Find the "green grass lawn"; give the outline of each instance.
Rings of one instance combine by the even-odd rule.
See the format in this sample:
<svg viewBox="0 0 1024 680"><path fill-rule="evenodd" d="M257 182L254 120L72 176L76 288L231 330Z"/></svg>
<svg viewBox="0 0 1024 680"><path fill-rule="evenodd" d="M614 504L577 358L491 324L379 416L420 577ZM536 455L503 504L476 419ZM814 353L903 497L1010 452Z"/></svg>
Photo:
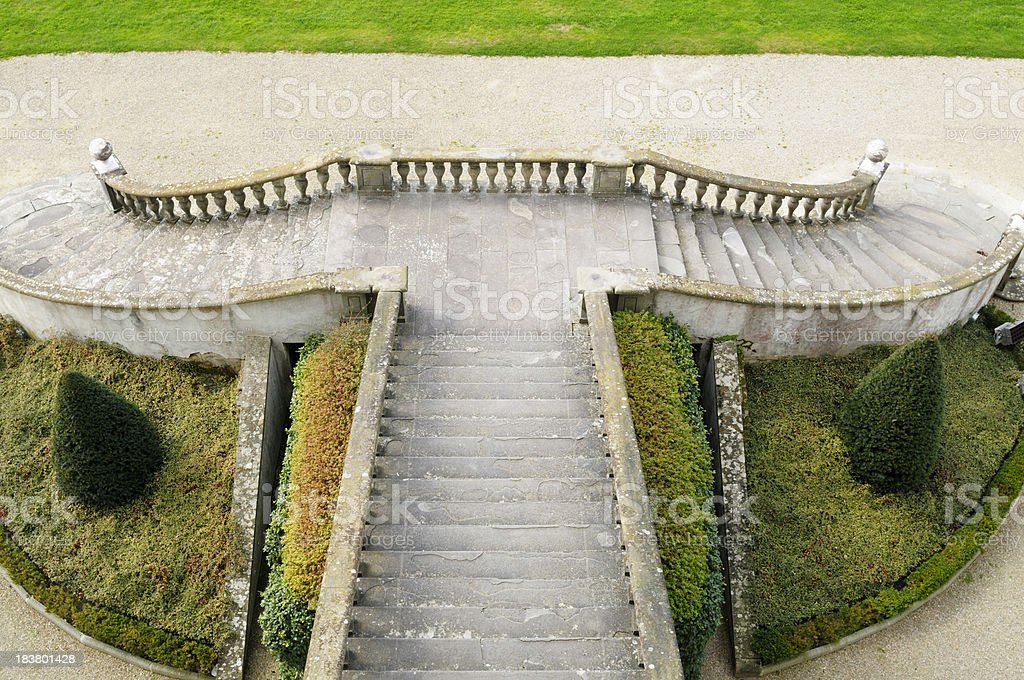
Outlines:
<svg viewBox="0 0 1024 680"><path fill-rule="evenodd" d="M0 525L49 579L77 597L192 640L218 646L225 640L225 576L242 558L230 516L237 431L235 375L176 360L156 360L137 357L110 346L59 339L42 342L23 338L14 324L0 318ZM142 410L156 426L165 446L166 461L143 497L113 510L95 510L79 504L67 504L57 491L50 450L57 382L65 371L80 371L102 382Z"/></svg>
<svg viewBox="0 0 1024 680"><path fill-rule="evenodd" d="M757 497L751 508L758 519L754 556L756 620L765 627L789 626L876 593L897 583L919 564L942 548L954 528L944 522L945 484L986 486L1015 442L1024 418L1024 405L1015 383L1021 371L1016 354L995 348L990 330L981 323L950 331L941 339L947 394L945 423L940 456L931 489L913 494L880 494L851 478L849 461L835 422L841 406L861 378L891 351L888 347L868 348L843 357L795 358L752 364L747 366L746 443L750 493Z"/></svg>
<svg viewBox="0 0 1024 680"><path fill-rule="evenodd" d="M238 0L198 0L187 3L118 0L32 2L17 0L5 3L0 28L0 56L87 51L168 50L346 52L392 52L495 55L577 55L800 53L1017 57L1024 55L1024 24L1016 1L928 0L904 3L873 0L811 2L794 0L721 2L652 0L645 2L519 2L511 0L485 0L474 3L367 3L353 2L299 3L271 0L256 5Z"/></svg>

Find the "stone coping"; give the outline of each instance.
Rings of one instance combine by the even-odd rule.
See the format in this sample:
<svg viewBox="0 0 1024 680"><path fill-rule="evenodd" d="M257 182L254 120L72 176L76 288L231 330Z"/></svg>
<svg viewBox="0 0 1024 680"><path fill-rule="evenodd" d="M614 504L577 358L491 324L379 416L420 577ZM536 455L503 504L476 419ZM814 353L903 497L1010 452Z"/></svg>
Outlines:
<svg viewBox="0 0 1024 680"><path fill-rule="evenodd" d="M608 296L603 292L587 292L584 299L605 424L605 431L611 456L630 586L640 638L640 652L647 676L653 680L678 680L684 677L647 491L622 368L616 341Z"/></svg>
<svg viewBox="0 0 1024 680"><path fill-rule="evenodd" d="M356 401L341 481L337 497L325 569L305 669L305 678L340 678L344 665L351 611L354 601L366 514L368 509L381 419L383 414L388 367L402 305L402 293L393 291L378 294Z"/></svg>
<svg viewBox="0 0 1024 680"><path fill-rule="evenodd" d="M208 680L208 676L178 669L150 661L134 655L84 634L65 620L49 612L44 605L37 600L11 578L6 569L0 566L0 575L26 604L53 625L61 630L76 642L86 647L111 656L125 663L157 675L182 680Z"/></svg>
<svg viewBox="0 0 1024 680"><path fill-rule="evenodd" d="M339 269L333 272L323 272L300 277L229 289L223 297L187 301L192 309L210 309L282 298L313 292L359 292L406 291L408 283L407 269L403 267L358 267ZM115 293L70 287L29 278L0 268L0 287L31 297L56 303L99 308L109 307L121 310L167 310L181 307L182 295L188 295L190 291L166 291L162 293Z"/></svg>
<svg viewBox="0 0 1024 680"><path fill-rule="evenodd" d="M740 676L755 674L760 670L760 660L753 650L753 636L755 625L753 618L753 572L751 562L751 538L749 521L744 512L748 502L748 492L743 431L743 370L736 341L714 343L713 358L719 441L717 455L721 472L725 537L724 548L729 604L731 635L735 673Z"/></svg>
<svg viewBox="0 0 1024 680"><path fill-rule="evenodd" d="M631 295L639 295L655 292L666 292L764 307L803 309L835 308L856 309L868 306L884 306L904 304L942 297L977 284L1013 267L1024 247L1024 224L1015 219L1012 225L1005 231L995 249L983 260L970 267L938 280L901 287L856 290L810 291L759 288L697 280L670 274L655 274L643 271L594 268L579 268L578 273L579 290Z"/></svg>

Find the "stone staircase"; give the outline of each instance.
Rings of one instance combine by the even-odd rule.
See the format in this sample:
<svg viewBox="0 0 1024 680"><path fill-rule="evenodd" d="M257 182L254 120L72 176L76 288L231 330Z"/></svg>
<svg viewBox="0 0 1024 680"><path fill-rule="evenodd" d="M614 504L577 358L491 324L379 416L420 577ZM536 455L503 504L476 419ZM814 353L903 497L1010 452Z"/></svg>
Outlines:
<svg viewBox="0 0 1024 680"><path fill-rule="evenodd" d="M582 335L560 341L417 336L402 327L393 352L377 461L343 677L350 680L397 678L558 678L629 679L642 677L634 612L626 571L589 339Z"/></svg>
<svg viewBox="0 0 1024 680"><path fill-rule="evenodd" d="M821 291L887 288L938 280L979 263L999 239L1004 224L1001 220L985 219L977 204L962 208L951 204L942 211L911 204L894 211L877 205L855 219L822 223L752 221L748 216L734 217L727 212L720 214L655 200L651 202L661 272L695 279L748 287Z"/></svg>

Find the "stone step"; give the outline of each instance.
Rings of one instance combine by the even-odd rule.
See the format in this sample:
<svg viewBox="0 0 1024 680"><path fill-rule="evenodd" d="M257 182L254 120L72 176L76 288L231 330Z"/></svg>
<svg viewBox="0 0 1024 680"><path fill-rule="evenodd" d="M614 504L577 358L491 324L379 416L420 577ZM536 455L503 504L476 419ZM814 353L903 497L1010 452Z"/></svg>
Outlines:
<svg viewBox="0 0 1024 680"><path fill-rule="evenodd" d="M602 434L604 422L598 418L506 418L446 416L429 416L412 418L382 418L380 432L383 436L396 437L454 436L579 438Z"/></svg>
<svg viewBox="0 0 1024 680"><path fill-rule="evenodd" d="M851 290L852 286L850 282L830 259L827 255L822 252L809 232L806 225L799 222L785 225L793 236L802 251L802 257L807 258L811 261L819 273L818 277L811 280L811 290L817 292L828 290Z"/></svg>
<svg viewBox="0 0 1024 680"><path fill-rule="evenodd" d="M556 525L613 524L617 517L612 500L580 502L565 502L549 501L527 502L419 501L406 498L400 488L391 490L390 496L369 501L369 517L386 521L414 526L444 526L448 525L481 526L499 525L504 526L547 524Z"/></svg>
<svg viewBox="0 0 1024 680"><path fill-rule="evenodd" d="M436 336L419 336L397 335L394 349L415 352L469 351L494 350L516 352L546 352L562 350L574 350L578 351L589 350L590 346L589 332L585 334L578 330L574 330L573 334L565 333L555 336L558 339L536 339L518 336L513 333L503 334L497 332L491 335L468 335L440 334Z"/></svg>
<svg viewBox="0 0 1024 680"><path fill-rule="evenodd" d="M862 219L847 226L850 232L856 235L857 243L865 250L870 250L875 260L888 271L894 275L900 285L904 285L908 279L912 282L917 283L936 280L942 278L942 274L924 264L914 256L896 247L890 242L877 233L879 225L867 219Z"/></svg>
<svg viewBox="0 0 1024 680"><path fill-rule="evenodd" d="M384 400L384 417L417 417L454 415L474 417L499 417L503 416L530 417L577 418L592 418L600 416L600 408L597 400L573 399L470 399L466 398L452 399L392 399Z"/></svg>
<svg viewBox="0 0 1024 680"><path fill-rule="evenodd" d="M787 247L771 224L763 219L757 222L752 221L750 225L752 230L756 232L760 241L765 248L765 253L777 270L783 282L782 287L787 288L806 286L809 282L804 280L801 274L794 265L793 254ZM776 282L771 280L770 287L776 287Z"/></svg>
<svg viewBox="0 0 1024 680"><path fill-rule="evenodd" d="M705 257L701 249L692 212L688 209L680 206L673 209L675 222L679 240L683 262L689 277L698 280L710 280L709 268Z"/></svg>
<svg viewBox="0 0 1024 680"><path fill-rule="evenodd" d="M741 220L734 219L727 214L723 215L708 214L715 225L715 229L720 236L722 244L734 270L739 285L754 288L763 288L764 286L753 261L752 256L739 232L739 228L744 228L745 219Z"/></svg>
<svg viewBox="0 0 1024 680"><path fill-rule="evenodd" d="M460 367L568 367L587 366L593 364L590 349L557 350L549 351L516 351L498 348L475 350L445 350L441 351L427 350L418 351L396 350L391 353L391 363L395 366L416 366L420 367L433 366Z"/></svg>
<svg viewBox="0 0 1024 680"><path fill-rule="evenodd" d="M825 231L832 226L813 223L805 226L806 232L817 248L828 260L840 275L845 284L845 289L862 290L872 288L871 284L852 264L845 253L837 247L835 243L825 235Z"/></svg>
<svg viewBox="0 0 1024 680"><path fill-rule="evenodd" d="M874 232L879 239L890 244L888 252L899 251L912 257L924 266L939 273L940 278L960 272L963 268L957 263L899 232L892 229L889 225L876 220Z"/></svg>
<svg viewBox="0 0 1024 680"><path fill-rule="evenodd" d="M741 238L763 287L768 288L785 288L791 277L785 276L770 253L768 246L761 237L761 233L752 221L748 218L734 220L737 232Z"/></svg>
<svg viewBox="0 0 1024 680"><path fill-rule="evenodd" d="M595 383L595 370L590 363L585 365L554 367L510 367L504 366L482 367L448 366L391 366L388 371L389 379L395 382L449 383L495 383L516 384L539 383L590 384Z"/></svg>
<svg viewBox="0 0 1024 680"><path fill-rule="evenodd" d="M805 252L803 247L790 228L784 221L778 220L770 224L771 231L775 233L779 240L791 254L791 260L795 271L795 275L789 287L793 289L804 290L810 289L814 284L827 279L815 262L812 256Z"/></svg>
<svg viewBox="0 0 1024 680"><path fill-rule="evenodd" d="M399 578L358 578L356 584L356 605L363 607L445 607L550 608L566 607L624 606L629 604L629 589L627 579L541 579Z"/></svg>
<svg viewBox="0 0 1024 680"><path fill-rule="evenodd" d="M888 262L885 256L878 258L879 253L875 249L864 250L856 240L848 235L845 225L834 225L823 230L826 237L830 239L847 257L853 266L869 283L872 288L890 288L898 285L897 279L892 276L880 262Z"/></svg>
<svg viewBox="0 0 1024 680"><path fill-rule="evenodd" d="M381 524L365 526L366 543L363 550L396 549L423 551L461 551L484 550L549 552L561 551L610 549L619 547L618 529L615 525L593 524L568 525L556 524L475 526L447 525L446 526ZM412 498L410 494L403 494L403 498Z"/></svg>
<svg viewBox="0 0 1024 680"><path fill-rule="evenodd" d="M394 439L381 437L378 448L380 455L386 457L401 456L414 457L421 456L432 457L455 456L499 457L518 456L545 457L602 457L606 455L606 441L599 433L579 438L557 438L532 436L520 437L497 436L493 437L417 437Z"/></svg>
<svg viewBox="0 0 1024 680"><path fill-rule="evenodd" d="M542 501L604 501L615 496L613 479L581 478L547 479L543 478L523 478L519 479L460 479L452 480L418 479L395 480L377 479L372 480L372 495L384 498L393 498L397 493L401 498L421 501L462 501L485 502Z"/></svg>
<svg viewBox="0 0 1024 680"><path fill-rule="evenodd" d="M635 631L632 607L600 607L536 609L523 608L505 609L489 607L470 608L466 607L355 607L352 611L351 633L355 637L382 637L424 639L450 639L509 638L530 639L553 638L595 638L632 637Z"/></svg>
<svg viewBox="0 0 1024 680"><path fill-rule="evenodd" d="M725 284L739 285L739 280L733 266L732 261L726 249L720 234L709 210L704 210L692 213L696 235L704 259L707 264L709 280Z"/></svg>
<svg viewBox="0 0 1024 680"><path fill-rule="evenodd" d="M500 400L523 399L554 400L583 399L596 399L600 396L597 383L414 383L404 382L402 383L389 383L386 390L387 397L396 400L429 399L471 399L482 400L487 399Z"/></svg>
<svg viewBox="0 0 1024 680"><path fill-rule="evenodd" d="M608 670L635 670L639 664L638 640L634 638L595 639L544 639L532 640L494 639L490 638L482 640L353 638L349 640L346 667L350 669L377 670L413 669L422 670L520 671L593 669Z"/></svg>
<svg viewBox="0 0 1024 680"><path fill-rule="evenodd" d="M617 578L624 576L625 568L622 550L603 550L571 552L449 551L424 552L393 550L369 550L361 552L359 573L361 577L449 578L520 578L540 575L556 579ZM497 506L510 504L493 504Z"/></svg>
<svg viewBox="0 0 1024 680"><path fill-rule="evenodd" d="M642 680L648 677L648 672L644 670L594 671L596 670L544 671L523 670L515 671L419 671L412 675L407 671L372 671L344 670L341 675L342 680Z"/></svg>
<svg viewBox="0 0 1024 680"><path fill-rule="evenodd" d="M557 478L566 477L578 478L607 477L610 473L610 457L532 457L528 456L510 457L405 457L383 456L375 461L375 477L382 479L488 479L521 478L529 476Z"/></svg>

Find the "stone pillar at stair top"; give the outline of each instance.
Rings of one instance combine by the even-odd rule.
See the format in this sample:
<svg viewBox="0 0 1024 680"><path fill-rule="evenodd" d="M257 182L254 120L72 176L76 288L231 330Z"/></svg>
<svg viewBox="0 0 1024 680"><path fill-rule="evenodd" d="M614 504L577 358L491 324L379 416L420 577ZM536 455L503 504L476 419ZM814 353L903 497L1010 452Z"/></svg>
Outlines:
<svg viewBox="0 0 1024 680"><path fill-rule="evenodd" d="M865 191L859 205L860 209L865 210L873 204L877 186L884 175L889 165L886 161L889 152L889 148L885 141L880 139L874 139L867 144L864 156L859 165L855 174L866 174L874 177L874 182L870 188Z"/></svg>
<svg viewBox="0 0 1024 680"><path fill-rule="evenodd" d="M356 169L357 190L359 194L385 195L393 193L393 180L391 170L393 149L377 144L362 146L353 155L350 161Z"/></svg>
<svg viewBox="0 0 1024 680"><path fill-rule="evenodd" d="M626 191L626 179L627 171L632 165L632 161L624 148L617 146L603 146L596 149L593 154L593 161L594 172L592 192L594 196L605 196L624 195Z"/></svg>
<svg viewBox="0 0 1024 680"><path fill-rule="evenodd" d="M112 144L104 138L96 138L90 142L89 149L92 159L91 166L95 175L99 180L110 205L114 212L118 212L122 207L120 199L107 184L106 179L127 174L122 164L113 152Z"/></svg>

